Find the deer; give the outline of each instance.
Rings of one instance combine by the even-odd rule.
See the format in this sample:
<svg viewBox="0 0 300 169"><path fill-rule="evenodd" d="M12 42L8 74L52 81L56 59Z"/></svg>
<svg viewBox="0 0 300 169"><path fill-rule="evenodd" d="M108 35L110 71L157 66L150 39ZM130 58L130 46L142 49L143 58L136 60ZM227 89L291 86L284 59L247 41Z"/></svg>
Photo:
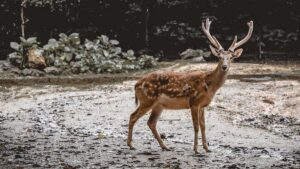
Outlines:
<svg viewBox="0 0 300 169"><path fill-rule="evenodd" d="M194 152L198 155L198 140L199 126L201 130L202 146L206 152L210 152L206 139L205 126L205 117L204 110L211 102L215 94L224 83L227 78L230 65L233 59L240 57L243 51L243 48L238 48L249 40L253 31L253 21L248 22L247 24L249 28L246 36L241 40L237 42L237 36L235 36L233 41L228 50L224 50L224 49L216 38L217 37L211 35L210 30L211 21L207 18L205 22L202 22L202 30L207 37L210 43L209 47L213 55L219 58L218 64L214 70L206 72L198 71L176 72L153 72L144 76L135 83L135 101L138 106L136 110L131 114L129 119L127 145L128 145L130 149L135 149L132 145L132 138L134 125L141 117L151 110L151 114L147 123L152 133L160 146L163 150L170 150L164 143L161 138L161 137L156 128L157 122L163 110L166 109L176 110L183 109L190 109L193 124L194 134Z"/></svg>

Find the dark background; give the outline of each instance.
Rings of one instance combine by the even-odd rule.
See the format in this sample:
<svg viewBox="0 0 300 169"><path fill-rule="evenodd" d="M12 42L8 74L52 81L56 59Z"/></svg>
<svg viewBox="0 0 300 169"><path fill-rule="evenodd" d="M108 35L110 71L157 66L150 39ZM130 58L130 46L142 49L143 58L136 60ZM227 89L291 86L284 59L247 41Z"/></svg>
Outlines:
<svg viewBox="0 0 300 169"><path fill-rule="evenodd" d="M247 56L262 59L266 56L282 59L299 58L300 48L300 0L38 0L28 0L28 4L24 10L25 16L29 20L25 26L25 33L26 37L36 36L43 44L47 42L49 38L57 38L59 33L66 33L79 32L82 38L95 39L98 35L105 34L112 38L118 39L121 43L121 47L125 49L143 50L148 49L153 54L163 59L173 59L178 58L178 54L188 48L199 48L204 50L208 50L208 43L200 28L201 23L207 16L214 20L212 24L211 31L221 42L224 47L228 47L232 41L235 34L240 38L246 34L248 30L246 23L250 20L254 20L254 33L251 39L247 44L243 46L246 51ZM21 36L21 22L20 20L21 0L2 0L0 4L0 59L5 59L8 53L12 51L9 46L9 41L15 41L19 42L19 36ZM148 38L144 38L147 33Z"/></svg>

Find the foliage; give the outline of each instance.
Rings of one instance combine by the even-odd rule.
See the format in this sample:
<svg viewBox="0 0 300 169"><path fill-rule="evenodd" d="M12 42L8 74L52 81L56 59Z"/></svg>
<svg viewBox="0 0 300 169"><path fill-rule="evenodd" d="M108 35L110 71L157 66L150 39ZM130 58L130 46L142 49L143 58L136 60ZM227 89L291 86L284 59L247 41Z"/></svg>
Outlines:
<svg viewBox="0 0 300 169"><path fill-rule="evenodd" d="M298 39L298 34L293 32L288 33L285 31L281 29L266 29L266 28L262 31L264 31L263 36L263 41L266 42L273 42L269 44L266 44L270 47L277 47L281 49L284 49L287 45L295 43ZM266 45L265 43L264 45Z"/></svg>
<svg viewBox="0 0 300 169"><path fill-rule="evenodd" d="M180 54L181 58L184 59L188 59L196 57L201 57L206 60L206 58L210 57L211 56L211 52L207 51L207 52L202 51L204 50L198 49L189 49L191 48L187 49Z"/></svg>
<svg viewBox="0 0 300 169"><path fill-rule="evenodd" d="M152 56L144 55L137 57L133 50L123 51L119 46L119 41L113 39L109 39L106 35L102 35L98 37L94 40L90 40L86 39L82 44L78 33L73 33L68 35L61 33L58 40L56 39L49 39L48 43L43 46L38 46L39 43L37 42L35 37L28 38L27 40L21 38L21 43L11 42L11 48L16 51L10 54L9 55L9 60L15 65L19 66L22 61L23 48L28 47L34 47L43 53L46 60L47 66L54 66L63 69L70 69L74 73L82 73L90 71L98 73L102 73L106 72L115 73L141 69L148 68L152 67L156 65L156 60Z"/></svg>
<svg viewBox="0 0 300 169"><path fill-rule="evenodd" d="M105 0L90 0L88 1L76 0L69 1L65 0L1 0L0 13L1 18L0 33L1 38L0 47L0 57L3 59L11 50L8 45L10 41L15 41L20 35L20 2L26 1L24 12L26 25L26 36L38 36L40 41L44 42L48 41L49 37L54 37L58 36L60 32L79 32L82 39L94 37L100 34L106 34L123 42L123 48L138 50L145 48L146 12L148 8L149 20L147 28L149 36L149 48L156 53L163 52L165 58L160 59L172 59L185 49L189 48L198 49L208 49L207 39L203 34L201 30L201 21L208 16L215 19L212 28L212 33L226 46L230 45L228 37L234 37L234 35L244 35L246 28L245 23L251 19L255 24L253 35L251 39L243 48L248 48L247 53L255 53L258 49L258 43L264 44L262 51L275 51L282 52L292 48L296 52L300 52L299 44L300 1L294 0L245 0L241 1L235 0L205 0L201 1L183 0L121 0L117 1ZM260 35L260 41L257 40Z"/></svg>
<svg viewBox="0 0 300 169"><path fill-rule="evenodd" d="M182 43L186 43L188 41L186 40L198 38L202 36L202 33L201 33L199 28L192 27L187 23L183 22L179 22L175 20L172 20L161 26L157 26L155 30L154 34L158 36L163 36L170 37L174 38Z"/></svg>
<svg viewBox="0 0 300 169"><path fill-rule="evenodd" d="M53 9L55 5L57 8L57 6L61 7L62 4L67 2L67 0L22 0L23 3L24 1L26 6L39 7L47 7L47 6ZM76 0L71 3L80 2L80 0Z"/></svg>
<svg viewBox="0 0 300 169"><path fill-rule="evenodd" d="M20 37L20 43L15 42L11 42L10 45L11 48L15 50L15 52L11 53L10 53L8 58L11 63L18 66L21 66L22 60L22 56L24 55L25 49L32 48L37 48L37 47L39 43L36 37L31 37L27 39L25 39L22 37Z"/></svg>

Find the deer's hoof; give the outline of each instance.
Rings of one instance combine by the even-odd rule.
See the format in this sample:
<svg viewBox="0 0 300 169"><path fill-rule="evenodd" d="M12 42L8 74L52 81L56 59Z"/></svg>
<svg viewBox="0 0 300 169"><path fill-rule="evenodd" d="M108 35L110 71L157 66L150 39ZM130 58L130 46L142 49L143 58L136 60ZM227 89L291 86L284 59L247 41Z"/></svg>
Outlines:
<svg viewBox="0 0 300 169"><path fill-rule="evenodd" d="M132 146L128 147L131 149L129 150L136 150L136 148Z"/></svg>
<svg viewBox="0 0 300 169"><path fill-rule="evenodd" d="M129 143L127 144L130 150L135 150L137 148L135 148Z"/></svg>
<svg viewBox="0 0 300 169"><path fill-rule="evenodd" d="M199 154L198 150L194 148L194 150L195 154Z"/></svg>
<svg viewBox="0 0 300 169"><path fill-rule="evenodd" d="M165 151L172 151L170 149L166 147L162 147L162 150Z"/></svg>
<svg viewBox="0 0 300 169"><path fill-rule="evenodd" d="M208 145L206 144L202 147L204 148L206 152L212 152L208 149Z"/></svg>

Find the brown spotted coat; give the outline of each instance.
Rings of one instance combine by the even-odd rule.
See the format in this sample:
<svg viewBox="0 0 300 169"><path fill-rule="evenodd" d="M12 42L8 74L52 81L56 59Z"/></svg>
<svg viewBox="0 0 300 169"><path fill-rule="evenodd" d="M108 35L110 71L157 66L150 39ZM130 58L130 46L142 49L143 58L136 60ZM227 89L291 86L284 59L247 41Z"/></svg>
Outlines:
<svg viewBox="0 0 300 169"><path fill-rule="evenodd" d="M189 102L189 107L192 104L202 96L202 97L207 94L208 88L207 82L205 81L207 74L197 71L180 73L170 72L162 72L164 73L157 72L151 73L145 76L136 83L135 88L136 92L139 92L147 98L147 100L151 100L156 101L162 94L170 98L188 98Z"/></svg>

